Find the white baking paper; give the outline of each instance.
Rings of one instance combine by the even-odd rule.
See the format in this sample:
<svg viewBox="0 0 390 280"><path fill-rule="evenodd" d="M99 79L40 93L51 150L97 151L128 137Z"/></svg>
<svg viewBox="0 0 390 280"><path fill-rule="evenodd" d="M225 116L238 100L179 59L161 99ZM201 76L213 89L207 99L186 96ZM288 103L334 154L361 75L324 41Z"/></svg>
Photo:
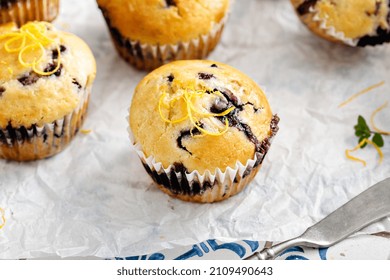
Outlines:
<svg viewBox="0 0 390 280"><path fill-rule="evenodd" d="M344 150L358 144L353 128L360 113L368 120L372 111L390 99L390 45L360 49L329 43L310 33L298 20L288 0L236 0L219 45L209 58L232 65L246 73L266 89L271 106L281 119L279 131L256 179L241 193L223 202L212 204L195 204L173 199L158 190L142 166L128 139L126 119L134 88L145 74L126 64L115 51L102 16L94 0L63 0L61 14L54 25L79 35L90 45L97 59L98 73L92 94L89 113L83 128L93 130L90 134L79 134L65 151L50 159L27 163L0 161L0 208L4 209L6 223L0 230L0 259L47 257L54 255L62 257L109 257L145 254L176 246L193 244L211 238L227 241L244 239L276 241L294 237L344 203L370 186L390 175L390 136L385 137L384 162L379 166L377 152L371 146L355 154L367 160L367 167L346 159ZM384 85L355 100L343 108L338 108L339 104L353 94L384 80ZM390 113L388 108L377 115L377 126L390 131ZM370 231L390 231L390 219L386 219L366 229Z"/></svg>

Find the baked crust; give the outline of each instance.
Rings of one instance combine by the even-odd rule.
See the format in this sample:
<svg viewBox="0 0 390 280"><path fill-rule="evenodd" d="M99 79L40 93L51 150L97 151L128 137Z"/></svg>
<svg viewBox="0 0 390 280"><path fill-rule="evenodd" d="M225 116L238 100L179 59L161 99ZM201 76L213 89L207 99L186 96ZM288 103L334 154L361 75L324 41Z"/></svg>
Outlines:
<svg viewBox="0 0 390 280"><path fill-rule="evenodd" d="M238 161L245 165L248 160L254 158L255 153L261 149L261 143L273 134L271 130L271 123L273 116L269 104L263 91L252 79L232 67L222 63L210 61L191 60L173 62L157 69L144 78L136 88L130 110L130 126L135 138L135 142L140 144L146 157L154 156L157 162L162 162L164 169L175 163L181 163L189 173L195 170L202 174L207 170L213 173L217 168L223 171L228 167L234 168ZM225 117L229 120L229 127L225 133L219 136L205 135L201 137L192 137L190 133L194 133L194 125L189 119L175 124L168 123L163 120L159 112L159 103L163 93L170 95L189 88L201 89L208 92L217 90L224 95L217 99L213 94L206 94L204 98L197 101L196 106L206 112L210 112L217 101L224 103L229 107L235 106L235 111ZM178 119L185 114L185 104L179 101L171 111L162 111L173 119ZM224 128L224 118L201 119L206 128L212 124Z"/></svg>
<svg viewBox="0 0 390 280"><path fill-rule="evenodd" d="M118 29L122 36L141 43L152 44L176 44L179 42L187 42L202 35L206 35L212 30L214 25L218 23L224 18L228 11L229 5L229 0L199 0L195 1L189 0L172 0L168 1L164 0L96 0L99 6L109 18L112 27Z"/></svg>
<svg viewBox="0 0 390 280"><path fill-rule="evenodd" d="M41 69L49 68L56 64L55 60L53 56L56 51L56 46L61 46L61 57L60 61L61 67L56 73L48 76L43 76L35 73L31 67L27 67L22 65L19 60L18 53L12 52L8 52L5 47L8 37L1 37L11 30L19 30L14 26L10 24L0 26L0 86L3 89L0 97L0 127L5 128L8 124L16 128L22 126L29 127L34 124L39 126L60 119L74 111L79 105L80 100L83 94L83 89L90 90L96 74L96 64L92 52L84 41L72 34L56 30L49 24L48 36L53 36L54 43L45 47L44 52L44 58L38 67ZM25 52L23 57L27 61L33 61L35 53Z"/></svg>
<svg viewBox="0 0 390 280"><path fill-rule="evenodd" d="M390 40L389 35L390 31L389 22L390 1L386 0L332 0L291 0L296 12L302 21L312 32L330 41L345 43L352 46L358 45L363 46L369 44L373 45L382 43Z"/></svg>

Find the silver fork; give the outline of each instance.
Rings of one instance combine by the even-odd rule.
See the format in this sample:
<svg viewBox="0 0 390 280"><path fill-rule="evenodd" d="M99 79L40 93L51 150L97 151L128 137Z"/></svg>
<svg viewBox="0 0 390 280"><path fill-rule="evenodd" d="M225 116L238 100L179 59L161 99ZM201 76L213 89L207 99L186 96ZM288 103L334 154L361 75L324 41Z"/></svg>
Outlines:
<svg viewBox="0 0 390 280"><path fill-rule="evenodd" d="M303 234L297 237L274 245L250 256L245 260L266 260L273 259L285 250L294 246L304 246L318 248L329 247L339 242L359 230L380 219L390 215L390 178L388 178L374 185L351 200L305 231Z"/></svg>

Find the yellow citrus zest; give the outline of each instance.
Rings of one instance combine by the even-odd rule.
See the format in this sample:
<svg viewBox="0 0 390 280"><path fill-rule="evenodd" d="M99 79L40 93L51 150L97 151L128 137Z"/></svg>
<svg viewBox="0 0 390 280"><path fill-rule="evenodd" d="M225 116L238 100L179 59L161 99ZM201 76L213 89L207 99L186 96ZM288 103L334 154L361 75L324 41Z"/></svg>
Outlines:
<svg viewBox="0 0 390 280"><path fill-rule="evenodd" d="M81 133L86 135L91 133L93 131L90 129L83 129L79 131L81 132Z"/></svg>
<svg viewBox="0 0 390 280"><path fill-rule="evenodd" d="M223 95L219 91L215 91L211 92L205 89L201 89L197 90L192 86L188 87L188 85L185 89L174 95L170 96L165 92L162 93L160 98L158 107L160 116L164 121L168 123L173 124L179 123L189 119L193 126L202 134L194 136L191 129L190 133L192 137L202 137L206 135L214 136L218 136L222 135L228 131L229 127L229 122L225 117L224 122L224 128L214 127L213 131L202 128L200 120L215 117L221 117L225 116L231 112L236 108L233 106L222 112L218 113L204 112L197 108L194 102L195 102L197 98L202 98L206 94L210 93L215 95L219 97ZM185 115L177 119L171 119L163 114L162 108L165 108L169 110L173 108L176 103L181 101L185 108Z"/></svg>
<svg viewBox="0 0 390 280"><path fill-rule="evenodd" d="M385 84L385 82L384 81L380 81L382 82L373 85L353 95L345 101L341 103L338 107L340 108L346 105L358 97L369 92L374 89L379 87Z"/></svg>
<svg viewBox="0 0 390 280"><path fill-rule="evenodd" d="M365 138L355 147L352 149L347 149L345 152L347 158L351 160L359 162L366 166L366 161L356 157L352 156L350 153L354 152L361 148L363 145L368 144L374 146L374 147L378 153L379 157L379 163L380 165L383 161L383 153L379 147L373 142L370 140Z"/></svg>
<svg viewBox="0 0 390 280"><path fill-rule="evenodd" d="M0 39L7 39L4 45L4 49L9 53L17 53L19 63L24 67L31 67L34 72L43 76L49 76L57 72L60 67L61 61L61 55L59 43L56 43L54 39L49 38L47 34L48 30L48 23L40 22L29 22L21 27L18 31L13 31L0 35ZM56 68L49 72L45 72L38 67L45 57L46 49L44 48L53 44L55 45L58 55ZM33 57L28 62L26 57Z"/></svg>
<svg viewBox="0 0 390 280"><path fill-rule="evenodd" d="M388 102L385 102L382 106L378 107L371 115L370 119L371 125L374 131L385 135L390 135L390 131L385 131L378 128L375 123L375 116L381 111L388 106Z"/></svg>
<svg viewBox="0 0 390 280"><path fill-rule="evenodd" d="M4 226L6 222L5 213L4 209L0 208L1 221L0 222L0 228L1 230Z"/></svg>

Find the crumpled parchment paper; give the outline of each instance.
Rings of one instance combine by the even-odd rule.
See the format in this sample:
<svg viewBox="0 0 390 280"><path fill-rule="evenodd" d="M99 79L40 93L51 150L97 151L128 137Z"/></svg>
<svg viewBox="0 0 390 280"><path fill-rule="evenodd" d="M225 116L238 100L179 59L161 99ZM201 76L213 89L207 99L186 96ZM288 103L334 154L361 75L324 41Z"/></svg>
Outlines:
<svg viewBox="0 0 390 280"><path fill-rule="evenodd" d="M82 128L93 130L90 134L79 134L65 151L50 159L26 163L0 161L0 206L4 211L6 221L0 232L0 259L44 257L54 255L65 257L89 256L108 257L144 254L180 245L188 245L212 238L228 241L246 239L275 241L294 237L341 205L373 184L390 176L390 141L385 136L384 162L379 166L377 152L371 146L355 154L367 160L367 167L346 159L344 150L355 146L357 141L353 128L360 113L368 119L371 112L390 98L390 45L357 49L329 43L311 34L298 20L288 0L257 0L235 1L222 40L210 59L230 64L246 73L266 89L267 95L274 112L281 116L280 129L257 177L242 193L223 202L203 205L184 202L170 198L155 187L131 147L128 139L126 118L135 86L146 73L134 69L119 58L109 38L108 30L94 0L63 0L61 15L55 22L55 26L77 34L89 44L97 59L98 71L87 118ZM353 94L380 81L385 81L385 85L355 100L343 108L338 108L339 104ZM377 126L390 130L388 107L377 116ZM370 231L390 230L390 219L386 218L365 230Z"/></svg>

